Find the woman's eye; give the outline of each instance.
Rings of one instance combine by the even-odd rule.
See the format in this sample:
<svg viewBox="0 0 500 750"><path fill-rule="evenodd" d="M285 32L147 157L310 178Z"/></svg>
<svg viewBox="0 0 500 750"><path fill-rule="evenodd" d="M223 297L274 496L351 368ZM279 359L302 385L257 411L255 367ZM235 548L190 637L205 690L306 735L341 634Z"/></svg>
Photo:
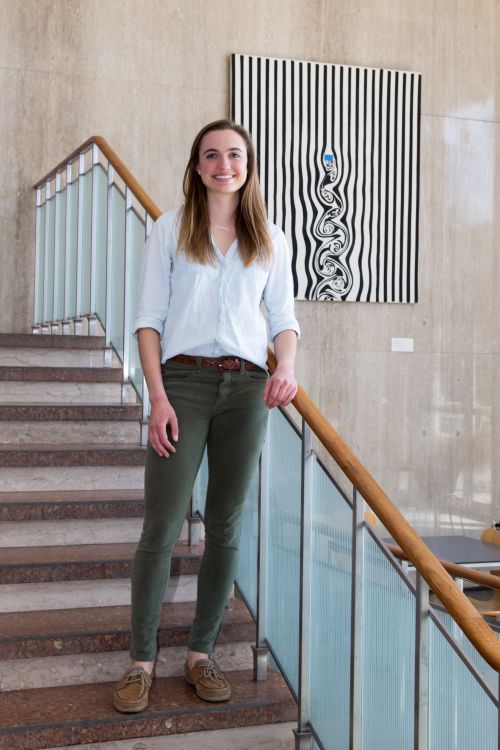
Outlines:
<svg viewBox="0 0 500 750"><path fill-rule="evenodd" d="M238 152L234 152L230 154L231 158L240 158L240 154Z"/></svg>

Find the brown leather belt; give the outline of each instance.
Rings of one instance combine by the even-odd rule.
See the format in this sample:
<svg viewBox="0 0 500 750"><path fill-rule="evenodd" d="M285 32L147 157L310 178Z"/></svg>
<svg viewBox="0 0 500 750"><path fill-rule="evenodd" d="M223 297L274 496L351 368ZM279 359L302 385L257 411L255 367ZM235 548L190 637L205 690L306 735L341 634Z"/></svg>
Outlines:
<svg viewBox="0 0 500 750"><path fill-rule="evenodd" d="M248 370L266 372L262 368L249 361L241 359L237 357L228 356L216 358L210 358L202 357L198 358L194 356L179 354L167 360L166 363L171 362L178 362L192 365L196 365L199 358L201 367L215 368L221 371L229 371L240 370L243 361L243 369Z"/></svg>

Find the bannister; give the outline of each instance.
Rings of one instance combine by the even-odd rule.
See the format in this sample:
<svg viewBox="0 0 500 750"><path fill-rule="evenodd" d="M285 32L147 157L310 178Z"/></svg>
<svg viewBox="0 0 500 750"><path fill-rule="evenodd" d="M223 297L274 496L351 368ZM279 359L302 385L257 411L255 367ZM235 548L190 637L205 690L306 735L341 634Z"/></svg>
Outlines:
<svg viewBox="0 0 500 750"><path fill-rule="evenodd" d="M440 559L439 562L448 573L455 578L466 580L495 589L500 590L500 577L470 568L466 566L453 563ZM401 560L409 560L408 556L401 548L388 543L387 547L395 557Z"/></svg>
<svg viewBox="0 0 500 750"><path fill-rule="evenodd" d="M404 517L304 391L300 387L293 404L310 428L400 546L408 558L442 602L477 650L496 671L500 673L500 644L495 635L463 593L457 588L449 574L408 523ZM38 193L69 164L77 159L85 151L96 146L123 180L127 188L135 197L153 221L163 213L103 137L92 136L34 185ZM268 363L270 371L274 371L276 364L275 356L270 350ZM132 211L129 205L126 210Z"/></svg>
<svg viewBox="0 0 500 750"><path fill-rule="evenodd" d="M156 203L140 184L106 140L102 136L93 135L72 152L54 168L36 183L33 186L34 189L41 188L59 172L65 168L67 164L77 159L80 154L90 149L93 144L97 145L102 153L120 176L142 206L155 222L163 212Z"/></svg>
<svg viewBox="0 0 500 750"><path fill-rule="evenodd" d="M494 633L464 594L458 589L453 580L443 566L413 529L393 503L306 393L300 387L293 402L294 406L335 461L359 492L392 536L398 543L408 558L444 605L475 647L492 668L500 673L500 643ZM268 366L272 373L276 367L276 359L273 353L269 351Z"/></svg>

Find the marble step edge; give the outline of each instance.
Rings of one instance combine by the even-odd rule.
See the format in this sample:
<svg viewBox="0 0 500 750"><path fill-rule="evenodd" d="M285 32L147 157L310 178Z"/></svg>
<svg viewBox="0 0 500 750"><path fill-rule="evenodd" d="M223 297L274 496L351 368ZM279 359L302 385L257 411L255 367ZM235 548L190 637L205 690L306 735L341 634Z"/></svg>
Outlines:
<svg viewBox="0 0 500 750"><path fill-rule="evenodd" d="M131 635L130 625L131 607L126 605L105 607L92 607L63 610L47 610L17 613L0 613L0 661L92 653L99 653L129 650ZM158 639L159 647L166 648L185 645L193 622L196 606L195 602L176 602L162 605ZM219 643L255 641L255 623L243 602L232 598L230 608L225 610L218 638Z"/></svg>
<svg viewBox="0 0 500 750"><path fill-rule="evenodd" d="M0 467L52 467L101 466L143 466L145 461L145 447L138 444L91 444L69 443L67 444L22 444L14 445L10 444L0 445Z"/></svg>
<svg viewBox="0 0 500 750"><path fill-rule="evenodd" d="M131 543L69 545L34 547L14 547L0 549L0 585L33 583L124 578L130 577L132 560L138 543ZM185 542L178 542L172 554L171 575L194 575L198 573L204 546L202 542L195 546L190 546Z"/></svg>
<svg viewBox="0 0 500 750"><path fill-rule="evenodd" d="M28 422L51 421L138 421L142 420L142 406L138 404L92 404L62 403L56 404L52 403L42 404L11 403L5 404L0 404L0 421L24 421Z"/></svg>
<svg viewBox="0 0 500 750"><path fill-rule="evenodd" d="M293 730L297 728L297 721L216 730L196 732L179 735L148 737L143 740L137 739L123 740L118 744L113 741L48 748L48 750L198 750L256 750L295 750L296 746Z"/></svg>
<svg viewBox="0 0 500 750"><path fill-rule="evenodd" d="M104 490L98 491L84 490L0 492L0 522L40 520L59 520L109 518L138 517L143 515L144 495L143 490Z"/></svg>
<svg viewBox="0 0 500 750"><path fill-rule="evenodd" d="M82 383L86 382L105 383L121 383L123 378L122 368L116 367L82 367L78 366L72 367L57 366L53 367L37 366L22 366L0 365L0 381L6 381L23 382L27 381L38 382L75 382Z"/></svg>
<svg viewBox="0 0 500 750"><path fill-rule="evenodd" d="M0 730L0 747L4 750L33 750L71 743L128 739L134 737L178 734L195 731L288 721L296 719L297 707L281 675L269 670L267 681L254 683L252 671L227 672L233 691L232 700L218 704L209 704L198 699L192 687L187 685L182 677L165 677L156 679L150 694L149 708L139 714L122 715L114 710L111 703L113 683L102 683L4 692L1 697Z"/></svg>
<svg viewBox="0 0 500 750"><path fill-rule="evenodd" d="M106 349L105 336L62 335L53 336L41 335L36 335L29 333L0 333L0 347L37 348L72 349Z"/></svg>

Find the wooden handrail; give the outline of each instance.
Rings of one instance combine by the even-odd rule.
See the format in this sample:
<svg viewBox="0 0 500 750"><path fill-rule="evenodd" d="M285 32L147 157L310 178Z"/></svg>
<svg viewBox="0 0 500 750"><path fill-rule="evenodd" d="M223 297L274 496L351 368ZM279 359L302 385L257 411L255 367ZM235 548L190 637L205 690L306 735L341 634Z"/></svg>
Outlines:
<svg viewBox="0 0 500 750"><path fill-rule="evenodd" d="M483 657L496 671L500 673L500 641L469 600L458 588L446 570L409 524L401 513L336 431L309 396L300 387L293 401L294 406L335 461L402 549L405 554L436 594L466 635ZM273 353L269 351L268 366L273 373L276 367L276 359Z"/></svg>
<svg viewBox="0 0 500 750"><path fill-rule="evenodd" d="M33 186L34 189L44 186L47 181L52 179L59 172L70 162L76 159L80 153L87 151L95 143L109 162L124 181L139 202L155 222L163 212L149 194L145 191L129 169L126 166L109 144L102 136L93 135L77 148Z"/></svg>
<svg viewBox="0 0 500 750"><path fill-rule="evenodd" d="M403 550L405 554L439 598L481 655L496 671L500 673L500 642L475 608L459 589L439 561L412 528L397 508L306 393L300 386L293 404L320 441ZM68 163L95 143L132 191L138 201L155 221L162 212L102 136L92 136L35 184L34 188L41 187ZM272 373L276 367L276 359L273 352L269 349L268 366Z"/></svg>
<svg viewBox="0 0 500 750"><path fill-rule="evenodd" d="M495 589L500 590L500 577L458 564L443 560L439 560L440 564L447 570L449 574L456 578L459 578L477 583ZM391 544L386 544L387 547L396 558L404 560L410 559L401 548Z"/></svg>

